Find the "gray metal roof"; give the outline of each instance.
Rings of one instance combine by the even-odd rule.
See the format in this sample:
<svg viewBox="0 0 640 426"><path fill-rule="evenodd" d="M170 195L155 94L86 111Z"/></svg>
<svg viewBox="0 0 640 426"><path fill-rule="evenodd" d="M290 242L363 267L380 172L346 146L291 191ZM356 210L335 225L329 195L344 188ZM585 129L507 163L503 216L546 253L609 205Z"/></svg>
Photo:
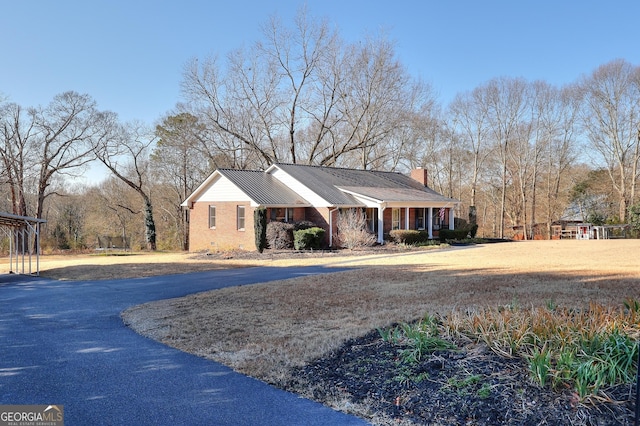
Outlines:
<svg viewBox="0 0 640 426"><path fill-rule="evenodd" d="M355 197L359 195L383 202L402 202L455 204L460 202L442 195L418 182L409 176L394 172L387 172L290 164L276 164L272 167L282 170L332 205L339 207L350 207L364 205ZM312 206L309 202L272 175L263 171L227 169L218 169L217 172L226 177L255 202L263 206Z"/></svg>
<svg viewBox="0 0 640 426"><path fill-rule="evenodd" d="M47 223L47 220L32 217L22 216L4 212L0 212L0 226L15 227L23 227L27 224Z"/></svg>
<svg viewBox="0 0 640 426"><path fill-rule="evenodd" d="M258 204L264 206L310 206L309 202L283 184L272 176L261 171L228 169L218 169L219 173L226 177Z"/></svg>
<svg viewBox="0 0 640 426"><path fill-rule="evenodd" d="M385 202L402 201L411 201L457 203L458 200L442 196L430 188L424 186L412 178L401 173L326 167L289 164L276 164L275 167L279 168L290 175L327 201L336 206L345 205L351 206L360 204L354 197L341 189Z"/></svg>
<svg viewBox="0 0 640 426"><path fill-rule="evenodd" d="M382 188L360 187L341 187L341 189L361 195L370 198L384 202L433 202L449 204L456 203L459 201L444 196L428 188L424 190L409 188Z"/></svg>

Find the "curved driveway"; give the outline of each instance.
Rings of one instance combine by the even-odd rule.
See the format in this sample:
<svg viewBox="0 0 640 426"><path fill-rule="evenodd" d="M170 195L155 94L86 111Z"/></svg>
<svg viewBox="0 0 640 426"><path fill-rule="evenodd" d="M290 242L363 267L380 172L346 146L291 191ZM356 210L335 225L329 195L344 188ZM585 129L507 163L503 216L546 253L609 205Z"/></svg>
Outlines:
<svg viewBox="0 0 640 426"><path fill-rule="evenodd" d="M56 281L39 278L0 274L0 404L64 404L65 425L365 425L364 421L332 410L321 405L234 372L221 364L182 352L136 334L123 324L119 312L133 305L155 300L177 297L208 290L333 271L322 267L288 268L264 268L229 270L125 280L82 282Z"/></svg>

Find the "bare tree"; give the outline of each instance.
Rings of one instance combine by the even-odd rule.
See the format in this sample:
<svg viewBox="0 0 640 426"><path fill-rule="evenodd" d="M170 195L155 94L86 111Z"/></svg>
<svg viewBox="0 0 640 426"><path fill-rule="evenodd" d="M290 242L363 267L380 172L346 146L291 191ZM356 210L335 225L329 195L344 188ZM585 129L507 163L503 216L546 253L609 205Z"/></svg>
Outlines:
<svg viewBox="0 0 640 426"><path fill-rule="evenodd" d="M295 136L296 131L307 126L310 119L309 111L315 111L316 107L311 102L316 83L319 77L321 67L326 67L327 60L335 51L333 44L336 36L325 21L315 23L307 17L305 7L297 15L294 22L295 30L289 30L276 18L271 19L268 26L264 28L265 41L257 44L257 51L265 58L265 62L270 70L274 70L281 79L278 85L281 89L281 107L275 117L278 128L286 129L284 144L287 148L290 160L294 163L298 163L297 142Z"/></svg>
<svg viewBox="0 0 640 426"><path fill-rule="evenodd" d="M7 104L0 111L0 118L2 122L2 138L0 142L0 155L4 168L4 179L9 190L13 213L24 216L28 215L26 192L29 188L29 183L35 179L34 169L37 159L32 140L36 137L35 123L30 118L29 114L24 112L23 108L16 104Z"/></svg>
<svg viewBox="0 0 640 426"><path fill-rule="evenodd" d="M104 140L96 150L96 156L114 175L137 193L143 201L144 221L146 245L148 250L156 250L156 228L153 213L153 207L151 195L151 188L152 178L149 163L149 157L156 138L152 131L139 123L131 123L124 126L117 126L110 138Z"/></svg>
<svg viewBox="0 0 640 426"><path fill-rule="evenodd" d="M526 82L521 79L500 78L492 80L480 90L485 91L485 99L487 104L489 120L492 135L501 163L501 190L499 232L499 237L504 238L505 217L507 206L508 165L510 146L516 140L518 129L521 125L526 108Z"/></svg>
<svg viewBox="0 0 640 426"><path fill-rule="evenodd" d="M633 204L640 160L639 120L640 114L640 69L623 60L616 60L598 67L590 76L584 78L581 83L584 97L583 124L589 141L604 163L619 200L619 219L624 223L628 207Z"/></svg>
<svg viewBox="0 0 640 426"><path fill-rule="evenodd" d="M363 168L394 167L401 163L402 157L389 158L390 151L409 142L407 128L415 123L414 117L418 114L431 111L434 98L428 85L414 82L395 56L394 46L382 36L368 38L363 42L346 46L326 22L309 19L303 9L296 17L293 28L288 28L274 17L263 29L264 39L247 50L238 50L228 55L224 64L215 59L203 61L194 60L187 66L182 85L187 107L211 132L207 134L209 146L231 155L237 167L264 167L274 162L352 166Z"/></svg>
<svg viewBox="0 0 640 426"><path fill-rule="evenodd" d="M568 86L559 90L554 90L541 118L542 133L547 141L546 145L544 167L546 198L546 212L547 234L551 236L551 223L561 217L562 211L566 206L567 197L563 196L570 186L570 173L577 156L577 122L580 105L579 94L574 86Z"/></svg>
<svg viewBox="0 0 640 426"><path fill-rule="evenodd" d="M98 143L104 139L107 133L112 114L98 111L94 101L87 95L81 95L75 92L66 92L56 96L46 108L29 108L25 113L19 105L11 104L2 111L2 145L0 153L8 173L15 213L24 215L28 213L24 196L29 178L34 179L36 199L35 217L42 217L45 200L56 191L51 188L56 177L76 176L86 164L94 159L93 152Z"/></svg>
<svg viewBox="0 0 640 426"><path fill-rule="evenodd" d="M487 107L482 89L478 88L470 92L457 95L449 107L450 119L453 128L460 134L462 143L471 154L471 160L467 167L471 170L470 193L470 221L474 222L476 208L478 204L477 195L478 185L486 158L490 153L490 127Z"/></svg>
<svg viewBox="0 0 640 426"><path fill-rule="evenodd" d="M43 246L46 246L48 240L52 248L63 249L73 249L75 250L85 248L87 243L87 236L85 232L86 214L87 206L85 202L83 191L72 191L63 196L52 198L47 204L44 215L47 220L47 235L43 235Z"/></svg>
<svg viewBox="0 0 640 426"><path fill-rule="evenodd" d="M264 166L277 161L299 162L295 135L312 121L309 102L315 97L313 93L320 65L332 51L333 34L324 21L318 24L308 21L304 9L296 17L294 30L287 29L274 17L263 29L264 41L256 43L250 51L239 49L227 56L227 69L225 73L214 58L201 62L196 59L187 66L182 87L185 95L194 114L201 116L203 121L211 124L215 137L211 142L222 148L222 141L231 142L230 149L236 152L244 166ZM252 160L249 165L244 159Z"/></svg>

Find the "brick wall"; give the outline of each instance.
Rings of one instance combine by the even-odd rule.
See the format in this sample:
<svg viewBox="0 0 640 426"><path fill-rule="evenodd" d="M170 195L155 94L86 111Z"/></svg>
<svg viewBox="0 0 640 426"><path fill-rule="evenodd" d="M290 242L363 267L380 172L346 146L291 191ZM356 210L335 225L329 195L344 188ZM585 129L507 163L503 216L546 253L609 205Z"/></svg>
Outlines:
<svg viewBox="0 0 640 426"><path fill-rule="evenodd" d="M327 208L318 208L310 207L306 209L306 220L310 221L314 223L319 227L325 229L325 245L329 246L330 239L329 228L329 222L330 224L329 216L330 210ZM333 214L334 238L335 236L335 231L337 220L337 212L334 212Z"/></svg>
<svg viewBox="0 0 640 426"><path fill-rule="evenodd" d="M248 202L196 202L190 212L190 251L221 251L234 249L255 250L255 239L253 214L254 210ZM238 205L245 206L245 227L244 231L237 229L237 209ZM209 205L214 205L216 209L216 229L209 229Z"/></svg>
<svg viewBox="0 0 640 426"><path fill-rule="evenodd" d="M392 219L393 218L392 213L393 208L388 208L383 211L384 228L383 230L384 234L388 234L392 229L393 222ZM400 229L405 229L405 222L406 224L405 215L405 208L400 208Z"/></svg>

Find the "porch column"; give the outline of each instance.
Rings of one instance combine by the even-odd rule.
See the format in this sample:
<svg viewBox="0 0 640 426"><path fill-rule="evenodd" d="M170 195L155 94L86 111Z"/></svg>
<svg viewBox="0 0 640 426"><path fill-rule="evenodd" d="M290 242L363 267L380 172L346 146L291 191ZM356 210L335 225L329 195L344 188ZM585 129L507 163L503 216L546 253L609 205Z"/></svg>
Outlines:
<svg viewBox="0 0 640 426"><path fill-rule="evenodd" d="M449 229L452 230L454 229L454 209L452 206L449 210Z"/></svg>
<svg viewBox="0 0 640 426"><path fill-rule="evenodd" d="M428 237L429 239L433 239L433 208L429 206L428 210L427 225L428 233Z"/></svg>
<svg viewBox="0 0 640 426"><path fill-rule="evenodd" d="M378 212L378 216L377 220L378 224L378 231L377 242L381 244L385 243L384 242L384 219L383 221L384 215L384 207L380 206L379 206L377 210Z"/></svg>
<svg viewBox="0 0 640 426"><path fill-rule="evenodd" d="M409 217L410 217L409 213L409 209L407 206L405 209L405 230L409 230L410 229L409 224Z"/></svg>

